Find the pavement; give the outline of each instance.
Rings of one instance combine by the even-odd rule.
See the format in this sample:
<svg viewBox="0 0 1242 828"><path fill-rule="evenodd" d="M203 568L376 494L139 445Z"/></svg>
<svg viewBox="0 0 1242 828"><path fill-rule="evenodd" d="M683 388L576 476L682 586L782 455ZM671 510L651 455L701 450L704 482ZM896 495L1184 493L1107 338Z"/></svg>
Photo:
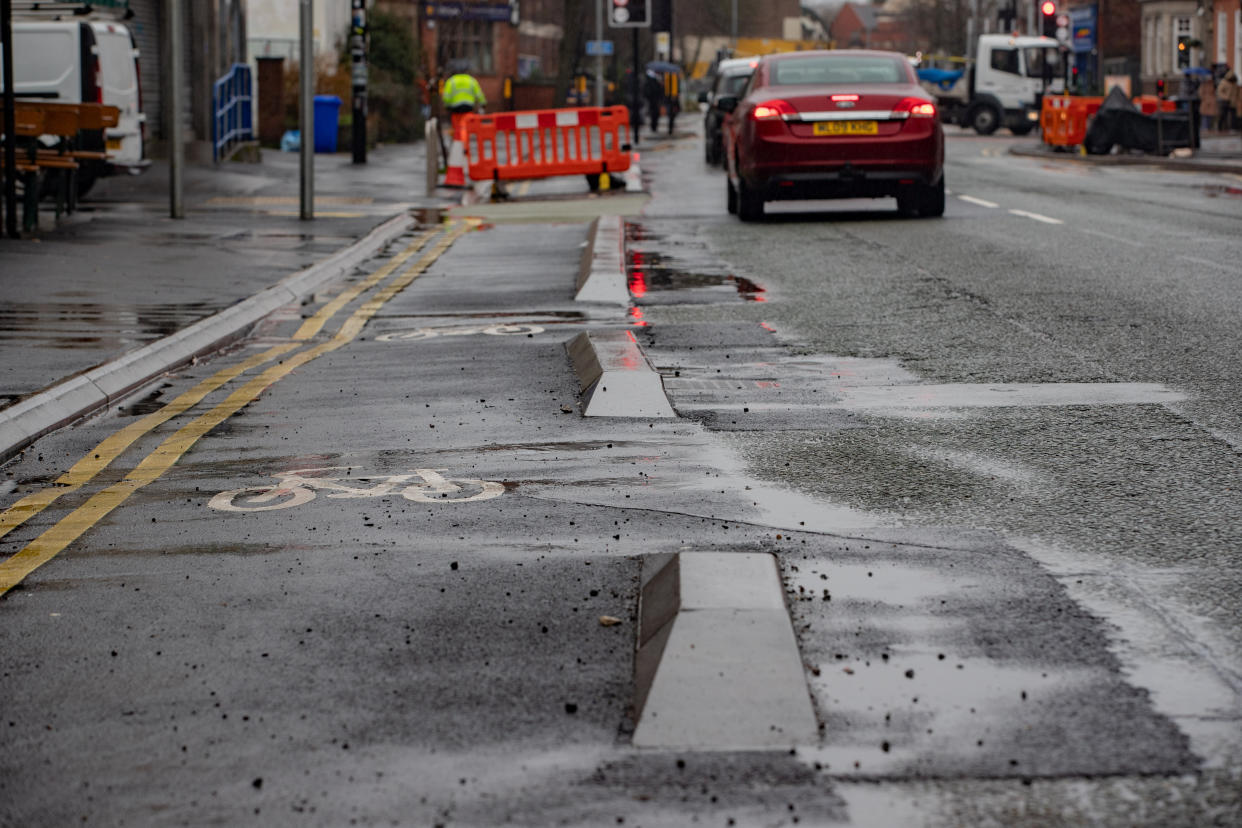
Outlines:
<svg viewBox="0 0 1242 828"><path fill-rule="evenodd" d="M378 146L360 166L346 153L315 156L313 221L300 219L299 155L266 149L260 162L186 166L183 177L184 219L169 218L168 164L157 161L144 175L100 180L75 213L57 220L49 209L41 210L39 228L23 240L0 239L0 425L0 461L45 433L120 400L169 370L228 344L280 306L308 301L321 286L335 280L419 221L435 223L442 209L461 200L461 190L441 190L426 196L424 144Z"/></svg>
<svg viewBox="0 0 1242 828"><path fill-rule="evenodd" d="M1193 151L1175 151L1165 158L1139 153L1122 153L1111 155L1087 155L1074 151L1055 148L1045 144L1041 141L1026 142L1011 147L1010 154L1028 157L1044 157L1098 166L1113 166L1128 165L1157 166L1164 169L1200 172L1221 172L1242 174L1242 133L1209 133L1202 136L1200 149Z"/></svg>
<svg viewBox="0 0 1242 828"><path fill-rule="evenodd" d="M424 144L380 146L369 153L366 165L355 165L347 153L315 156L315 219L299 218L299 155L266 149L259 162L187 166L183 176L185 219L169 218L168 165L157 161L143 176L102 179L74 215L57 219L43 209L38 230L22 240L0 239L0 441L0 462L10 457L46 433L123 399L168 371L237 339L282 305L308 302L318 289L347 272L418 222L432 223L453 204L479 202L484 191L440 189L426 196ZM1039 142L1012 145L1010 153L1092 165L1139 164L1186 171L1242 172L1242 136L1209 134L1190 157L1126 155L1091 156L1055 151ZM556 201L557 180L547 209L569 209L568 202ZM517 196L526 195L531 188L518 184Z"/></svg>

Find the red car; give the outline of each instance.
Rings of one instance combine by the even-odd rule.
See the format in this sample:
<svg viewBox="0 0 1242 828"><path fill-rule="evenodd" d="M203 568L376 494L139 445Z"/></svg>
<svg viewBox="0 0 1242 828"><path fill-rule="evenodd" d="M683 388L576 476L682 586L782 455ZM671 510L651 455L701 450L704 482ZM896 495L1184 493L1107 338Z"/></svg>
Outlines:
<svg viewBox="0 0 1242 828"><path fill-rule="evenodd" d="M895 197L902 215L941 216L944 211L944 137L934 99L919 86L915 72L903 55L893 52L854 50L790 52L761 58L740 98L726 95L714 104L725 112L725 142L729 211L747 222L762 219L765 201L870 197Z"/></svg>

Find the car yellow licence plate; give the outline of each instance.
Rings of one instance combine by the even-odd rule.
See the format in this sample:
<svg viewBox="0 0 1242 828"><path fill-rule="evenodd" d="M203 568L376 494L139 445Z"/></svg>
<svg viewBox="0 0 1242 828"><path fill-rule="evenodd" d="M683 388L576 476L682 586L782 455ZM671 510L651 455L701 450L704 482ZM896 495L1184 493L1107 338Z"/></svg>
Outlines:
<svg viewBox="0 0 1242 828"><path fill-rule="evenodd" d="M122 149L122 139L118 138L108 138L106 141L106 149L110 151L118 151Z"/></svg>
<svg viewBox="0 0 1242 828"><path fill-rule="evenodd" d="M837 135L878 135L878 123L874 121L818 121L813 124L813 132L814 136Z"/></svg>

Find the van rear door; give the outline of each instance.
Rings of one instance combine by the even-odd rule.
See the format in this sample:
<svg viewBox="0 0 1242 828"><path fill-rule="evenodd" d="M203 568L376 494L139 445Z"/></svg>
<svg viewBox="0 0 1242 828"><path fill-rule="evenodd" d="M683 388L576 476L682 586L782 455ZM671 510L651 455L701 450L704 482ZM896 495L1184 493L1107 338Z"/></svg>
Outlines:
<svg viewBox="0 0 1242 828"><path fill-rule="evenodd" d="M129 31L123 24L95 22L90 24L93 30L100 70L99 75L102 103L120 108L119 126L106 130L107 151L110 163L120 166L140 166L144 158L143 136L143 124L146 118L142 111L138 64L138 53Z"/></svg>

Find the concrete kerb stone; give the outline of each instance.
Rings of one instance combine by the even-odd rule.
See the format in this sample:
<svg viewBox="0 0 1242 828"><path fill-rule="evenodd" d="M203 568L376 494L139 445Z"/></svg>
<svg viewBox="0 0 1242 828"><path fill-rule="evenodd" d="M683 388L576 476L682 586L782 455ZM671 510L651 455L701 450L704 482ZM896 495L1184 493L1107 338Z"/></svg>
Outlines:
<svg viewBox="0 0 1242 828"><path fill-rule="evenodd" d="M581 332L567 343L566 347L581 389L582 404L581 409L584 416L648 418L676 418L665 392L660 374L652 367L629 330Z"/></svg>
<svg viewBox="0 0 1242 828"><path fill-rule="evenodd" d="M575 301L627 306L631 303L624 265L624 222L622 216L604 216L593 222L588 236L589 256L584 257L584 266L579 276Z"/></svg>
<svg viewBox="0 0 1242 828"><path fill-rule="evenodd" d="M1231 173L1242 174L1242 147L1237 159L1204 157L1194 157L1179 159L1156 155L1092 155L1073 152L1057 152L1038 145L1016 145L1009 148L1009 154L1017 156L1100 166L1138 166L1157 167L1167 170L1189 172Z"/></svg>
<svg viewBox="0 0 1242 828"><path fill-rule="evenodd" d="M818 727L774 556L766 553L690 553L654 555L644 559L640 600L638 649L635 661L635 706L639 716L632 742L637 748L715 750L773 750L818 743Z"/></svg>
<svg viewBox="0 0 1242 828"><path fill-rule="evenodd" d="M414 217L402 214L385 221L356 243L238 303L174 333L49 388L0 411L0 461L10 458L35 440L98 409L114 403L160 375L236 339L257 322L279 308L302 299L356 266L414 226Z"/></svg>

